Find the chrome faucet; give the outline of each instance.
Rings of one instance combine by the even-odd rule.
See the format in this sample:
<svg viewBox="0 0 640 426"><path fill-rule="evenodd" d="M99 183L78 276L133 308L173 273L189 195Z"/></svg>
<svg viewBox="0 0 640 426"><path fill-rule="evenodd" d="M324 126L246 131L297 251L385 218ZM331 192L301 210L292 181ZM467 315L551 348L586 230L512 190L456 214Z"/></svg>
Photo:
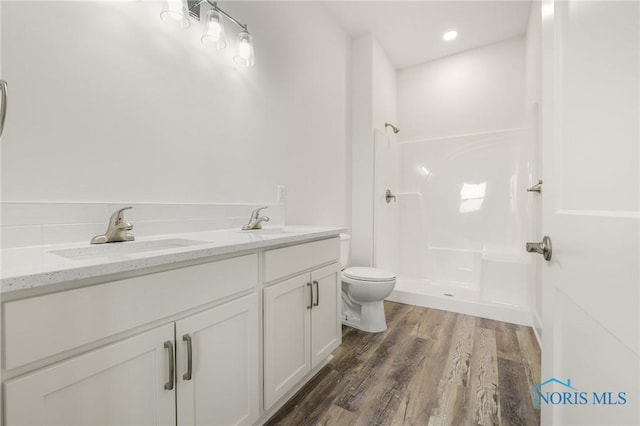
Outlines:
<svg viewBox="0 0 640 426"><path fill-rule="evenodd" d="M129 207L125 207L118 210L112 214L109 220L108 227L105 234L96 236L91 239L91 244L98 244L114 242L133 241L135 238L133 232L132 233L133 226L132 224L124 221L123 211L134 208L130 205Z"/></svg>
<svg viewBox="0 0 640 426"><path fill-rule="evenodd" d="M269 222L269 217L265 216L259 216L261 210L268 208L269 207L265 206L252 211L249 222L243 226L242 225L242 230L262 229L262 222Z"/></svg>

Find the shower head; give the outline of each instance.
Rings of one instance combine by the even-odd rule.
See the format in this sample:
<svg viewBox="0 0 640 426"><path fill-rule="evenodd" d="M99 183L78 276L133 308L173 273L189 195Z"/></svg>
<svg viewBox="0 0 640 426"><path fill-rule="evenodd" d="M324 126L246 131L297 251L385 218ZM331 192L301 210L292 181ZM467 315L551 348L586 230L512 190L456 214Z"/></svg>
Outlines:
<svg viewBox="0 0 640 426"><path fill-rule="evenodd" d="M385 128L390 126L395 134L399 133L400 129L395 126L389 123L385 123Z"/></svg>

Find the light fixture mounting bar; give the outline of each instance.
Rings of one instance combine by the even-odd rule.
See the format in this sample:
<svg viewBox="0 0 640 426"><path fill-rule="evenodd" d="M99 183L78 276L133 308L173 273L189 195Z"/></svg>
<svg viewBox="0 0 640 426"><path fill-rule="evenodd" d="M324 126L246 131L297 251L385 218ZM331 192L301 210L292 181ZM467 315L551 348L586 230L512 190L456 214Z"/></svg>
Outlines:
<svg viewBox="0 0 640 426"><path fill-rule="evenodd" d="M190 16L195 19L195 20L200 21L200 6L207 0L187 0L188 11Z"/></svg>
<svg viewBox="0 0 640 426"><path fill-rule="evenodd" d="M221 9L217 6L217 2L213 2L209 0L204 0L209 4L217 11L223 15L239 27L245 30L246 31L247 30L247 26L246 24L242 24L228 13Z"/></svg>
<svg viewBox="0 0 640 426"><path fill-rule="evenodd" d="M213 9L223 15L228 19L239 27L246 31L247 31L247 25L241 23L229 14L217 6L217 2L215 2L208 0L187 0L189 15L196 20L200 21L201 9L202 4L206 3L213 7Z"/></svg>

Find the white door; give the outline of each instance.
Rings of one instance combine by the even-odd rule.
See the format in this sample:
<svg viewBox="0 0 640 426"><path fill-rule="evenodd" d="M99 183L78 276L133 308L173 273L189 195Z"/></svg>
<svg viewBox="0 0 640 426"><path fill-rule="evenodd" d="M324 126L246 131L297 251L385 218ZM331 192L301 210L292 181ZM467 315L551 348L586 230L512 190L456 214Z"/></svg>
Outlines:
<svg viewBox="0 0 640 426"><path fill-rule="evenodd" d="M315 367L319 363L328 357L334 349L340 345L342 336L341 327L341 313L342 307L339 274L339 265L334 264L312 272L311 277L313 288L313 306L311 312L311 368Z"/></svg>
<svg viewBox="0 0 640 426"><path fill-rule="evenodd" d="M3 118L6 118L7 98L7 85L9 84L2 80L2 56L0 53L0 125L3 129L0 129L0 138L1 138L4 125ZM2 6L0 1L0 23L2 20ZM2 44L1 39L1 30L0 33L0 45ZM0 409L0 415L3 413Z"/></svg>
<svg viewBox="0 0 640 426"><path fill-rule="evenodd" d="M8 381L5 385L5 405L6 425L80 426L89 425L129 425L133 426L152 425L175 425L175 391L174 380L170 376L170 351L173 358L174 326L169 324L31 373ZM164 342L171 342L165 348Z"/></svg>
<svg viewBox="0 0 640 426"><path fill-rule="evenodd" d="M558 397L541 402L543 424L572 425L639 425L639 323L639 258L639 78L640 72L639 19L639 2L579 1L545 1L542 8L543 26L543 165L544 177L542 230L553 239L553 256L550 262L542 262L543 306L543 343L542 382L555 378L558 382L545 385L541 392L569 392L569 401Z"/></svg>
<svg viewBox="0 0 640 426"><path fill-rule="evenodd" d="M268 409L283 396L311 370L310 316L312 305L312 296L310 274L307 273L268 287L264 289L264 409Z"/></svg>
<svg viewBox="0 0 640 426"><path fill-rule="evenodd" d="M259 331L258 313L259 309L257 294L252 294L247 296L176 322L177 368L177 390L178 424L182 426L197 425L221 425L252 424L259 416ZM189 360L191 360L191 371L189 376ZM189 357L189 344L191 348L191 357Z"/></svg>

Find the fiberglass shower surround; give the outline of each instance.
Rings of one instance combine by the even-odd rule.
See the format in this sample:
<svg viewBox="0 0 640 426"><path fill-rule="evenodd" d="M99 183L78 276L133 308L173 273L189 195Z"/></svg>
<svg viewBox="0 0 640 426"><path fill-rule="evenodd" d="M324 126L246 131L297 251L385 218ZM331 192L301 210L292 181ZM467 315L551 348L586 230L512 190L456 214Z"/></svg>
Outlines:
<svg viewBox="0 0 640 426"><path fill-rule="evenodd" d="M526 128L454 137L399 143L390 132L375 131L375 157L374 256L375 266L395 271L398 276L396 289L388 299L516 322L525 322L529 301L527 288L530 259L522 249L527 213L532 197L525 190L527 179L527 149L531 134ZM397 203L386 203L384 193L390 187L397 197Z"/></svg>

